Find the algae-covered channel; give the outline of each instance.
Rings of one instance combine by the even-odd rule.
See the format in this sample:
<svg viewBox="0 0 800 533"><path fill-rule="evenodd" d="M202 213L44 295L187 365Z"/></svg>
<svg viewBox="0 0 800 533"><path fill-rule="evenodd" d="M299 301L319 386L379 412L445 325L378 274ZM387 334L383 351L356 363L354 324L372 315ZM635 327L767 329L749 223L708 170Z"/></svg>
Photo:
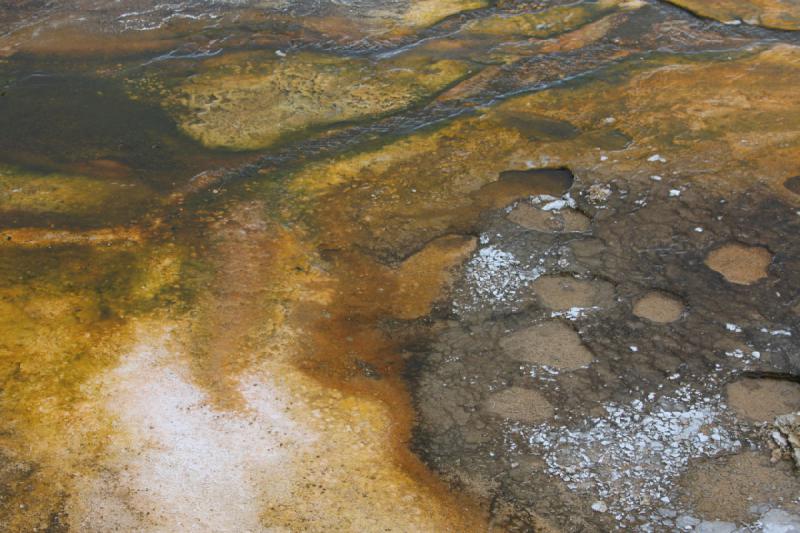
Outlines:
<svg viewBox="0 0 800 533"><path fill-rule="evenodd" d="M793 0L129 0L0 1L0 532L603 532L607 531L800 532L800 2Z"/></svg>

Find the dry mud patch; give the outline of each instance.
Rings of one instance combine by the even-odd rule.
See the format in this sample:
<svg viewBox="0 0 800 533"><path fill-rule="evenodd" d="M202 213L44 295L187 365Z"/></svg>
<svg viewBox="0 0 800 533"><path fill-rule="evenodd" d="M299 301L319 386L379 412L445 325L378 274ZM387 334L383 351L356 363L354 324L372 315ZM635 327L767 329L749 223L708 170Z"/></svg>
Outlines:
<svg viewBox="0 0 800 533"><path fill-rule="evenodd" d="M778 416L800 411L800 382L782 379L756 378L745 377L728 384L726 391L730 407L742 418L758 423L772 423Z"/></svg>
<svg viewBox="0 0 800 533"><path fill-rule="evenodd" d="M633 308L633 313L637 316L658 323L669 323L678 320L681 316L685 308L683 303L678 299L670 295L655 291L651 291L635 301Z"/></svg>
<svg viewBox="0 0 800 533"><path fill-rule="evenodd" d="M725 456L695 464L680 480L684 500L705 520L716 520L740 523L749 523L765 511L771 508L781 507L794 513L800 512L800 505L797 501L797 495L800 490L800 482L788 462L772 464L767 453L750 451L730 456Z"/></svg>
<svg viewBox="0 0 800 533"><path fill-rule="evenodd" d="M772 259L772 255L766 248L758 246L748 246L738 243L729 243L712 250L708 255L705 262L708 267L718 272L729 282L745 285L752 284L768 276L767 271Z"/></svg>

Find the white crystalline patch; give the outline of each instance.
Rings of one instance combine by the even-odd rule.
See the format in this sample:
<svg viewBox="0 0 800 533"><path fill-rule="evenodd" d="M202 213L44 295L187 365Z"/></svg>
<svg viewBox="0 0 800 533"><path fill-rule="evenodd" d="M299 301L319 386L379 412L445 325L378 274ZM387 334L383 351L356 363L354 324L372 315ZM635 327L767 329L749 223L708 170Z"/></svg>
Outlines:
<svg viewBox="0 0 800 533"><path fill-rule="evenodd" d="M276 501L288 496L293 473L289 465L289 443L303 449L302 442L311 443L315 438L288 419L280 391L259 379L247 379L249 385L241 390L250 412L246 414L216 410L208 405L206 394L184 375L184 367L171 359L164 335L162 339L135 347L107 380L108 407L126 436L127 444L114 452L107 469L119 470L115 480L87 480L79 500L90 500L92 505L78 504L81 513L70 512L71 519L90 530L111 530L107 509L125 509L131 523L142 524L134 517L147 515L157 531L261 531L260 515L265 499ZM114 515L112 519L124 525L127 517Z"/></svg>
<svg viewBox="0 0 800 533"><path fill-rule="evenodd" d="M558 211L568 206L568 204L565 200L561 199L560 200L556 200L548 203L541 207L541 211Z"/></svg>
<svg viewBox="0 0 800 533"><path fill-rule="evenodd" d="M666 159L662 157L662 156L658 154L651 155L648 159L649 162L662 162L662 163L666 162Z"/></svg>
<svg viewBox="0 0 800 533"><path fill-rule="evenodd" d="M669 192L669 196L672 197L678 197L681 195L681 191L677 189L671 189Z"/></svg>
<svg viewBox="0 0 800 533"><path fill-rule="evenodd" d="M606 185L596 183L589 187L587 191L589 201L596 205L607 201L611 196L613 192L611 188Z"/></svg>
<svg viewBox="0 0 800 533"><path fill-rule="evenodd" d="M735 324L731 323L726 323L726 329L729 331L738 333L742 331L741 327Z"/></svg>
<svg viewBox="0 0 800 533"><path fill-rule="evenodd" d="M772 509L763 515L759 521L762 529L762 533L793 533L800 532L800 516L788 513L779 509Z"/></svg>
<svg viewBox="0 0 800 533"><path fill-rule="evenodd" d="M737 527L735 523L722 521L701 521L694 530L697 533L735 533Z"/></svg>
<svg viewBox="0 0 800 533"><path fill-rule="evenodd" d="M720 395L706 397L686 385L671 395L658 399L649 395L646 402L637 399L627 404L606 404L606 416L587 419L582 426L574 429L565 426L555 427L545 424L534 426L514 426L509 431L525 438L534 452L544 457L548 473L563 480L571 490L587 492L607 503L612 513L646 513L647 505L662 505L670 500L673 480L683 472L691 459L738 450L742 444L719 423L723 408Z"/></svg>
<svg viewBox="0 0 800 533"><path fill-rule="evenodd" d="M787 439L778 431L772 431L770 435L773 440L779 447L784 449L788 448L789 444Z"/></svg>
<svg viewBox="0 0 800 533"><path fill-rule="evenodd" d="M560 198L558 198L548 195L539 195L531 197L531 203L534 205L544 204L539 208L543 211L558 211L567 207L572 208L576 208L576 202L571 196L569 191Z"/></svg>
<svg viewBox="0 0 800 533"><path fill-rule="evenodd" d="M748 353L741 349L735 349L730 351L726 351L725 354L726 356L731 357L738 359L751 360L760 360L761 352L753 350Z"/></svg>
<svg viewBox="0 0 800 533"><path fill-rule="evenodd" d="M791 331L783 329L775 330L771 330L771 331L766 328L761 328L760 332L764 333L768 333L773 336L782 336L791 337L792 335Z"/></svg>
<svg viewBox="0 0 800 533"><path fill-rule="evenodd" d="M470 293L469 299L474 303L468 306L483 304L495 305L500 303L513 302L518 291L542 275L545 270L541 267L526 268L512 253L502 250L492 245L481 249L467 264L465 271ZM454 304L457 312L460 305Z"/></svg>
<svg viewBox="0 0 800 533"><path fill-rule="evenodd" d="M546 194L542 194L540 195L535 195L530 197L530 202L534 205L538 205L542 203L555 201L559 198Z"/></svg>
<svg viewBox="0 0 800 533"><path fill-rule="evenodd" d="M650 179L654 181L661 181L662 179L662 177L658 175L654 175L650 176Z"/></svg>
<svg viewBox="0 0 800 533"><path fill-rule="evenodd" d="M567 310L563 311L555 311L551 312L551 318L565 318L574 321L585 316L590 312L600 309L600 307L595 306L589 308L573 307Z"/></svg>

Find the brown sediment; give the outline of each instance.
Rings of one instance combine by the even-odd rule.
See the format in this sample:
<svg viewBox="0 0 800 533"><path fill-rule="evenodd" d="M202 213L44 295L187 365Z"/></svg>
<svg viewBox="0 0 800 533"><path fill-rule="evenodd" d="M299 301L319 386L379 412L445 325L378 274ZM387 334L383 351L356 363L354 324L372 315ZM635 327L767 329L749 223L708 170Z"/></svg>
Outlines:
<svg viewBox="0 0 800 533"><path fill-rule="evenodd" d="M532 291L536 294L542 305L554 311L566 311L572 308L585 308L609 306L612 302L614 293L613 285L607 281L599 280L583 280L568 276L542 276L532 283Z"/></svg>
<svg viewBox="0 0 800 533"><path fill-rule="evenodd" d="M261 202L241 203L230 216L212 225L210 234L214 277L209 290L203 292L192 324L191 347L193 366L198 381L208 392L212 402L222 409L242 409L244 405L238 388L240 372L258 363L258 358L264 356L263 345L281 326L284 320L281 302L290 298L295 284L285 271L294 268L299 274L308 270L308 260L294 237L279 226L265 220L265 207Z"/></svg>
<svg viewBox="0 0 800 533"><path fill-rule="evenodd" d="M430 314L432 304L440 297L452 281L451 271L462 263L476 249L477 239L471 236L446 235L430 242L423 249L402 262L395 273L396 295L390 295L393 301L391 315L401 319L416 319Z"/></svg>
<svg viewBox="0 0 800 533"><path fill-rule="evenodd" d="M729 404L738 415L749 421L772 423L777 416L794 412L800 410L800 384L792 381L766 378L742 378L728 385L726 389Z"/></svg>
<svg viewBox="0 0 800 533"><path fill-rule="evenodd" d="M739 243L729 243L710 251L704 263L711 269L722 274L725 279L733 284L750 285L768 276L768 268L772 261L772 255L766 248L758 246L749 246Z"/></svg>
<svg viewBox="0 0 800 533"><path fill-rule="evenodd" d="M362 203L356 199L362 194L368 194L373 184L369 173L359 174L356 169L373 169L369 153L325 173L325 181L312 179L315 164L296 175L290 188L306 192L317 190L319 194L310 205L323 270L333 277L330 282L320 284L330 296L327 302L306 302L297 307L291 322L307 332L296 361L300 368L325 385L359 397L375 398L383 404L392 406L392 437L388 444L395 461L426 486L439 487L441 482L408 450L415 415L402 374L406 364L398 343L381 324L388 318L412 319L426 315L449 282L448 270L466 259L477 243L474 238L446 233L469 226L483 209L501 207L514 199L532 194L561 194L571 185L573 177L569 171L556 169L530 170L506 172L508 167L489 161L493 170L464 185L450 184L463 191L456 208L451 207L432 219L428 217L430 197L423 196L432 185L414 172L392 172L396 179L374 182L383 194ZM383 210L399 208L412 220L403 224L416 233L406 247L394 247L394 254L409 248L414 253L390 267L361 250L381 252L387 248L382 243L373 241L364 227L381 231L386 219ZM469 503L470 530L483 528L482 509ZM376 163L379 168L385 159L378 150ZM397 228L386 227L390 240ZM432 226L433 233L418 233ZM402 203L396 204L396 195L400 195ZM356 210L370 209L368 214Z"/></svg>
<svg viewBox="0 0 800 533"><path fill-rule="evenodd" d="M433 242L392 269L355 252L321 254L313 249L303 232L290 231L271 220L262 202L238 202L230 215L211 227L215 277L193 313L187 342L194 377L208 395L208 402L222 412L250 412L257 409L242 393L242 386L252 380L254 369L281 374L278 386L298 405L290 411L292 419L320 434L319 444L287 446L286 468L295 471L289 483L291 500L272 496L265 501L261 521L272 525L312 530L361 528L405 521L410 527L446 531L484 531L485 516L479 504L447 493L446 488L407 448L414 415L401 373L405 363L394 342L380 327L380 321L393 316L412 318L425 313L447 283L447 270L459 262L475 247L473 237L447 236ZM394 502L387 492L405 494L404 503Z"/></svg>
<svg viewBox="0 0 800 533"><path fill-rule="evenodd" d="M574 370L588 366L593 361L593 355L582 342L577 332L564 322L553 320L524 328L500 339L500 346L508 356L516 360L542 365L565 370Z"/></svg>
<svg viewBox="0 0 800 533"><path fill-rule="evenodd" d="M553 407L544 396L535 390L517 387L513 387L495 393L488 398L485 407L488 412L509 419L533 424L541 422L552 417L554 413Z"/></svg>
<svg viewBox="0 0 800 533"><path fill-rule="evenodd" d="M567 169L558 168L554 169L544 168L521 170L507 170L500 172L497 180L485 184L478 190L471 193L474 200L473 206L464 213L453 218L464 218L471 215L471 219L477 218L478 212L483 210L504 207L514 200L540 194L559 196L569 190L574 180L574 175Z"/></svg>
<svg viewBox="0 0 800 533"><path fill-rule="evenodd" d="M797 512L800 508L795 501L796 495L800 489L800 482L791 470L791 466L788 462L771 463L769 455L763 452L750 451L694 464L682 478L680 482L685 492L682 499L684 503L690 506L705 520L719 520L749 523L759 513L750 511L763 506L789 506L788 510Z"/></svg>
<svg viewBox="0 0 800 533"><path fill-rule="evenodd" d="M652 291L647 293L635 301L633 308L633 313L640 318L644 318L650 321L663 324L673 322L679 319L683 314L685 307L683 303L678 299L670 295L657 291Z"/></svg>
<svg viewBox="0 0 800 533"><path fill-rule="evenodd" d="M591 221L587 216L576 210L569 208L558 210L546 211L526 203L520 203L508 215L509 220L527 229L553 233L566 232L582 232L589 229Z"/></svg>

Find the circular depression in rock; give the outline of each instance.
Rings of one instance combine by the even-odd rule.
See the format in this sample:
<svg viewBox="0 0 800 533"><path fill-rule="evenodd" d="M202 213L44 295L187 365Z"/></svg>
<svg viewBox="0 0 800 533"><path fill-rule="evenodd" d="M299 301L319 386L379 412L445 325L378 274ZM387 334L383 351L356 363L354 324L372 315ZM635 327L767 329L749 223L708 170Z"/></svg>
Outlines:
<svg viewBox="0 0 800 533"><path fill-rule="evenodd" d="M800 175L798 175L787 179L784 183L784 187L793 193L800 195Z"/></svg>
<svg viewBox="0 0 800 533"><path fill-rule="evenodd" d="M583 280L568 276L543 276L537 279L532 285L533 291L538 297L542 305L554 311L564 311L574 308L582 308L601 307L609 305L613 299L614 289L611 283L601 280Z"/></svg>
<svg viewBox="0 0 800 533"><path fill-rule="evenodd" d="M548 233L567 233L587 231L590 227L590 219L581 212L571 208L566 208L556 211L547 211L526 203L521 203L512 210L506 218L512 222L527 229Z"/></svg>
<svg viewBox="0 0 800 533"><path fill-rule="evenodd" d="M552 417L554 413L553 407L542 394L537 391L520 387L512 387L493 394L485 401L485 409L490 413L506 418L532 424L539 423Z"/></svg>
<svg viewBox="0 0 800 533"><path fill-rule="evenodd" d="M726 389L729 405L739 417L756 422L771 422L779 415L800 411L800 383L786 380L769 378L743 378L729 384Z"/></svg>
<svg viewBox="0 0 800 533"><path fill-rule="evenodd" d="M662 292L656 291L650 291L635 301L633 308L633 313L638 317L657 323L664 324L676 321L681 317L685 308L683 302L677 298Z"/></svg>
<svg viewBox="0 0 800 533"><path fill-rule="evenodd" d="M767 270L772 260L772 255L767 248L760 246L750 246L739 243L728 243L711 251L706 258L705 263L708 267L722 275L728 281L732 283L746 285L752 284L761 279L767 277Z"/></svg>
<svg viewBox="0 0 800 533"><path fill-rule="evenodd" d="M578 334L572 327L558 320L553 320L527 327L517 331L501 339L499 344L503 351L514 360L548 366L563 370L574 370L588 366L593 360L593 355L582 342Z"/></svg>

